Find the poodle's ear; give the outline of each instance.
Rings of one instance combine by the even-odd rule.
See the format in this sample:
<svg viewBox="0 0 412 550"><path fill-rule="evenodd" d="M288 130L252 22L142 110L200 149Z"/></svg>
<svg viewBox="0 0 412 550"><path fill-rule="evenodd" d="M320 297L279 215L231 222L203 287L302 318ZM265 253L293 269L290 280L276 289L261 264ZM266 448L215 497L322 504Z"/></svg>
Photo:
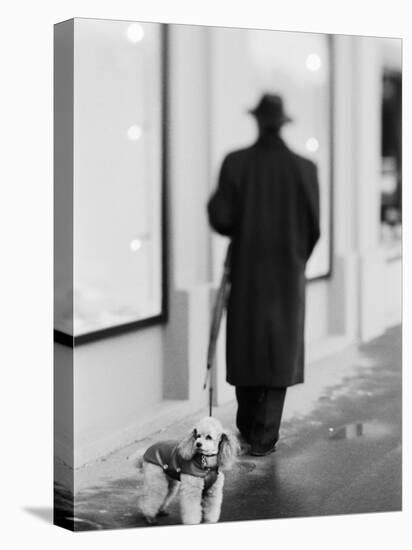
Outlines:
<svg viewBox="0 0 412 550"><path fill-rule="evenodd" d="M180 455L183 459L188 460L192 459L192 458L194 454L194 444L193 446L195 435L195 431L191 431L178 445L178 451Z"/></svg>
<svg viewBox="0 0 412 550"><path fill-rule="evenodd" d="M222 434L219 446L218 459L218 463L223 469L227 469L231 467L240 449L238 441L236 437L229 431L222 432Z"/></svg>

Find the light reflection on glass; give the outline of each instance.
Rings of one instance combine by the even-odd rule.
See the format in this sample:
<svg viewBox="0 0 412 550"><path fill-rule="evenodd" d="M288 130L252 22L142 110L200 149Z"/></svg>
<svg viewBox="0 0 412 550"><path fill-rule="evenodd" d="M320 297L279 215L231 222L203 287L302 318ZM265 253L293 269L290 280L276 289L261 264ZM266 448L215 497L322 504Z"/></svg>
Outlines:
<svg viewBox="0 0 412 550"><path fill-rule="evenodd" d="M130 248L132 252L136 252L140 249L142 245L142 241L139 239L133 239L130 243Z"/></svg>
<svg viewBox="0 0 412 550"><path fill-rule="evenodd" d="M142 128L137 125L133 125L131 126L130 126L127 133L130 140L135 141L139 140L142 135Z"/></svg>
<svg viewBox="0 0 412 550"><path fill-rule="evenodd" d="M306 66L308 70L313 71L317 71L320 69L321 65L321 59L319 55L317 54L311 54L307 57L306 62Z"/></svg>
<svg viewBox="0 0 412 550"><path fill-rule="evenodd" d="M313 137L312 137L307 140L305 145L307 150L312 153L316 152L317 151L319 147L319 143L317 139Z"/></svg>
<svg viewBox="0 0 412 550"><path fill-rule="evenodd" d="M133 43L137 43L141 41L143 39L144 35L144 31L141 25L137 23L133 23L128 27L127 32L127 37L129 41Z"/></svg>

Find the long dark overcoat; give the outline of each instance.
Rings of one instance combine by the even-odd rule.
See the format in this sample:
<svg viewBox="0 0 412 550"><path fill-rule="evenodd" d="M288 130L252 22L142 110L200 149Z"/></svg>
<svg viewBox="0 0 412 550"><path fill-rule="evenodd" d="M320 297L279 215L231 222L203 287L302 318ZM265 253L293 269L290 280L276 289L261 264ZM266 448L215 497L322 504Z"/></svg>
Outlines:
<svg viewBox="0 0 412 550"><path fill-rule="evenodd" d="M218 185L208 204L209 222L218 233L231 237L232 242L231 283L227 314L227 382L236 386L284 387L303 382L304 375L305 266L319 237L319 191L316 167L314 163L292 152L279 136L261 137L253 146L227 154L221 168Z"/></svg>

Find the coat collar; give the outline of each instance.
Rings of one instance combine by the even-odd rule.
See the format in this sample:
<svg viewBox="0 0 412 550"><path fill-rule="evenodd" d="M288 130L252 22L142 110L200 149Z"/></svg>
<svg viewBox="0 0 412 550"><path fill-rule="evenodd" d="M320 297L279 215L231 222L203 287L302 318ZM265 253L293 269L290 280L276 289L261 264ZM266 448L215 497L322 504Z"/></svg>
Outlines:
<svg viewBox="0 0 412 550"><path fill-rule="evenodd" d="M256 145L259 146L275 148L287 148L286 144L283 140L278 133L267 133L259 136L256 142Z"/></svg>

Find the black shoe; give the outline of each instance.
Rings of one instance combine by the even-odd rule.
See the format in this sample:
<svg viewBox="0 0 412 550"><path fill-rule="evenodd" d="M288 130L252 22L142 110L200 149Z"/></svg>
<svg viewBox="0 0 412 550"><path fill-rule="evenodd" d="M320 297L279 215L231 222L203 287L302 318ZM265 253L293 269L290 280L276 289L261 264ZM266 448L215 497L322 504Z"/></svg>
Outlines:
<svg viewBox="0 0 412 550"><path fill-rule="evenodd" d="M266 456L275 452L276 450L276 445L265 451L260 450L251 448L249 452L249 454L253 456L260 457Z"/></svg>
<svg viewBox="0 0 412 550"><path fill-rule="evenodd" d="M243 434L239 432L238 434L239 452L240 455L244 455L249 453L251 446L247 439Z"/></svg>

